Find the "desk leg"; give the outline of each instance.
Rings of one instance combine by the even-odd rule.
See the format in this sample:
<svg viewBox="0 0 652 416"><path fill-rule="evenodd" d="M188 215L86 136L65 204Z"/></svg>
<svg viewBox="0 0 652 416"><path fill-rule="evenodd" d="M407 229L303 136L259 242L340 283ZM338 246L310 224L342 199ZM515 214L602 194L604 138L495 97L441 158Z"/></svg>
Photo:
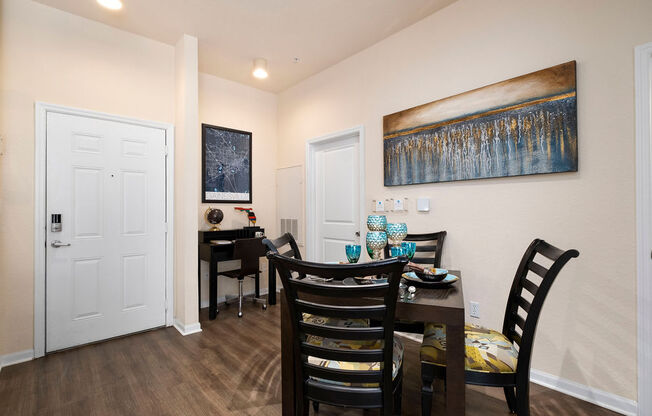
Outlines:
<svg viewBox="0 0 652 416"><path fill-rule="evenodd" d="M286 303L285 296L281 296L280 302L281 314L281 353L282 397L282 416L291 416L295 415L295 384L293 364L294 360L292 348L293 346L293 333L290 314Z"/></svg>
<svg viewBox="0 0 652 416"><path fill-rule="evenodd" d="M269 261L268 270L268 305L276 305L276 274L275 267Z"/></svg>
<svg viewBox="0 0 652 416"><path fill-rule="evenodd" d="M446 397L446 401L447 415L456 416L465 414L465 352L464 325L452 325L448 324L446 329L447 335L446 344L447 342L447 359L446 382L447 386Z"/></svg>
<svg viewBox="0 0 652 416"><path fill-rule="evenodd" d="M215 320L218 312L217 305L218 284L217 286L218 276L218 265L216 261L211 260L209 263L209 320Z"/></svg>

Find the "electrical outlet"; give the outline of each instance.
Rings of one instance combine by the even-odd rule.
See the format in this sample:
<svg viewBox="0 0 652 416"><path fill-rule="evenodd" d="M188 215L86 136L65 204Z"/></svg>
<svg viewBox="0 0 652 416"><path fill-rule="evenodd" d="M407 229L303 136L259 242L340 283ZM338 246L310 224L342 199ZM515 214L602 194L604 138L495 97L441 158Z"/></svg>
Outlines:
<svg viewBox="0 0 652 416"><path fill-rule="evenodd" d="M474 318L480 318L480 313L479 304L478 302L470 301L470 316Z"/></svg>

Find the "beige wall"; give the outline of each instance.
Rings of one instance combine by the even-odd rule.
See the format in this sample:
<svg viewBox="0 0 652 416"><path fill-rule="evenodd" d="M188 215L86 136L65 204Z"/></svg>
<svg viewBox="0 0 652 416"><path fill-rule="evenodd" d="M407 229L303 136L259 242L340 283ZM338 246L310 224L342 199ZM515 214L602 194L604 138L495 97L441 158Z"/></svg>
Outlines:
<svg viewBox="0 0 652 416"><path fill-rule="evenodd" d="M0 7L0 136L4 141L4 155L0 157L0 335L0 355L33 349L33 342L34 128L34 102L41 101L170 123L174 122L174 48L93 22L27 0L3 0Z"/></svg>
<svg viewBox="0 0 652 416"><path fill-rule="evenodd" d="M252 161L253 191L251 204L200 204L198 220L198 226L201 231L210 228L203 217L207 207L220 208L224 213L224 219L221 224L222 229L241 228L248 225L245 213L233 210L235 206L252 207L257 217L257 225L265 228L267 236L277 237L276 224L276 197L277 135L277 95L200 72L199 81L199 122L252 132ZM237 295L237 282L227 278L220 278L218 282L218 298L227 295ZM206 306L208 299L208 270L207 263L202 263L202 303ZM264 272L261 281L261 289L267 288L267 261L261 258L261 267ZM253 280L248 278L245 282L245 292L253 291ZM238 266L235 262L219 263L224 270ZM202 161L198 160L198 176Z"/></svg>
<svg viewBox="0 0 652 416"><path fill-rule="evenodd" d="M462 0L280 94L279 101L279 168L304 163L305 140L363 124L366 132L366 200L390 197L410 197L410 213L389 216L389 220L404 220L413 232L448 230L443 265L462 269L466 301L480 301L481 319L472 321L500 328L509 286L520 257L532 238L541 237L562 248L577 248L582 254L562 272L543 309L534 354L533 368L632 399L636 399L636 329L633 47L652 40L652 1L573 0L533 1L506 0L481 1ZM577 59L579 140L579 172L387 188L383 187L382 140L382 116L391 113L564 62ZM416 214L415 199L421 196L431 197L431 213Z"/></svg>

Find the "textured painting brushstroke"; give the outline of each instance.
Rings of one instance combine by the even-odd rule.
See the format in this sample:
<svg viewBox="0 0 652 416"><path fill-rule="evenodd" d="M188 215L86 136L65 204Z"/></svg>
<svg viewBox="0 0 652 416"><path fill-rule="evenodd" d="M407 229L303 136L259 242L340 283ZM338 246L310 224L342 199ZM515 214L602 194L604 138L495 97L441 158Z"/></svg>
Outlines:
<svg viewBox="0 0 652 416"><path fill-rule="evenodd" d="M573 61L389 115L383 117L384 139L384 185L390 186L548 173L578 171L577 113L576 108L576 65Z"/></svg>

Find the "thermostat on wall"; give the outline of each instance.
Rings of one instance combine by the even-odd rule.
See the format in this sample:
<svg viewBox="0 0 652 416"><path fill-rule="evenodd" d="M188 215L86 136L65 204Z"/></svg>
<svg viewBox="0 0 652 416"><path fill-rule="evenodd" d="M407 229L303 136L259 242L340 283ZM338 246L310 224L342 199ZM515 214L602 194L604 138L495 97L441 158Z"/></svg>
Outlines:
<svg viewBox="0 0 652 416"><path fill-rule="evenodd" d="M418 198L417 201L417 211L422 212L429 212L430 210L430 199L428 198Z"/></svg>

